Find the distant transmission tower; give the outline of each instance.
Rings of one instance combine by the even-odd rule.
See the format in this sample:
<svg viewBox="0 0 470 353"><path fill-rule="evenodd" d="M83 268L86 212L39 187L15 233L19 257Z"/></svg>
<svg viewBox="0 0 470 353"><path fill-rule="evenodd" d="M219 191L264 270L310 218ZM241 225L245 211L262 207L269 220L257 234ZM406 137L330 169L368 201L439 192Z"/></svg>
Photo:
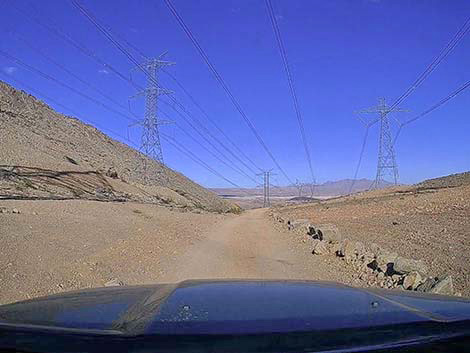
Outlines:
<svg viewBox="0 0 470 353"><path fill-rule="evenodd" d="M296 181L294 185L297 189L298 193L298 197L301 197L302 195L302 191L305 184L301 182L297 179L296 180Z"/></svg>
<svg viewBox="0 0 470 353"><path fill-rule="evenodd" d="M172 93L172 91L159 87L158 82L158 72L162 67L174 65L174 62L163 61L162 58L167 53L163 53L157 58L149 59L141 65L147 72L147 88L137 93L133 98L140 96L145 96L145 112L144 119L130 126L138 124L142 126L141 149L144 154L160 164L165 181L167 177L165 173L163 154L161 146L159 130L159 125L167 124L171 121L160 120L158 113L158 96ZM144 157L143 167L144 179L148 183L151 179L148 168L147 161Z"/></svg>
<svg viewBox="0 0 470 353"><path fill-rule="evenodd" d="M355 112L361 114L368 113L379 114L380 127L378 159L376 177L374 182L371 188L377 188L386 181L386 177L391 177L395 185L397 185L399 176L398 175L398 169L396 161L394 147L390 129L389 117L388 114L392 112L405 112L408 111L400 108L393 108L387 105L385 98L380 98L377 106Z"/></svg>
<svg viewBox="0 0 470 353"><path fill-rule="evenodd" d="M270 176L272 175L276 175L270 170L268 171L263 171L263 173L256 174L260 176L262 175L263 177L263 195L264 199L263 200L263 207L270 207Z"/></svg>

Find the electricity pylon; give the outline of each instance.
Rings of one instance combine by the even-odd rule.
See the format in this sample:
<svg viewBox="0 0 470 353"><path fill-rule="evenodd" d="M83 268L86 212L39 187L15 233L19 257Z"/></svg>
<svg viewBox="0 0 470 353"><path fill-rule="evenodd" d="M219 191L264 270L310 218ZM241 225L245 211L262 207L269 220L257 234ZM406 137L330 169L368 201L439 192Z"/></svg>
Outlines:
<svg viewBox="0 0 470 353"><path fill-rule="evenodd" d="M141 148L142 152L147 156L160 164L165 180L169 177L165 173L163 154L160 141L159 126L165 124L172 122L160 119L158 113L158 96L172 93L172 91L162 88L158 84L158 73L160 68L167 66L174 65L174 62L165 61L161 60L166 53L164 53L157 58L149 59L139 66L147 71L147 88L137 93L132 98L139 96L145 96L145 112L144 119L128 126L138 125L142 125ZM151 178L148 168L146 159L144 157L143 164L144 181L149 182Z"/></svg>
<svg viewBox="0 0 470 353"><path fill-rule="evenodd" d="M394 147L392 139L388 114L394 112L405 112L409 111L396 107L392 107L387 105L385 98L379 98L379 104L376 106L358 111L356 113L361 114L368 113L379 114L380 129L379 138L379 142L378 159L376 177L372 187L375 189L385 182L387 176L392 177L393 183L397 185L399 176L398 175L398 169L396 161Z"/></svg>
<svg viewBox="0 0 470 353"><path fill-rule="evenodd" d="M297 188L298 192L298 197L301 197L302 195L302 191L305 184L301 182L297 179L296 180L296 181L294 185Z"/></svg>
<svg viewBox="0 0 470 353"><path fill-rule="evenodd" d="M271 172L273 171L271 170L267 171L263 171L263 173L256 174L260 176L262 175L263 177L263 207L270 207L270 176L275 174Z"/></svg>

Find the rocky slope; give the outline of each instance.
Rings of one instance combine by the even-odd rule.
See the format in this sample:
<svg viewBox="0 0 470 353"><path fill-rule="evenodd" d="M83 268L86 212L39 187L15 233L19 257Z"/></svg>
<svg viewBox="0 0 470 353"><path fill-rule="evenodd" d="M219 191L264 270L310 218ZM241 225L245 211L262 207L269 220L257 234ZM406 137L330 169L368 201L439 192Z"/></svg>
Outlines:
<svg viewBox="0 0 470 353"><path fill-rule="evenodd" d="M287 223L296 220L303 220L314 225L331 227L337 230L343 239L364 244L365 248L378 247L383 252L399 257L421 261L427 269L426 276L443 278L452 277L455 291L470 297L470 240L468 236L470 231L470 184L467 172L422 182L413 186L404 186L356 194L306 205L279 207L274 210L275 214ZM375 273L365 266L366 281L371 281L371 285L381 284L388 286L388 277L376 278ZM428 279L423 276L423 281ZM398 281L400 277L394 277Z"/></svg>
<svg viewBox="0 0 470 353"><path fill-rule="evenodd" d="M219 212L238 212L238 207L232 203L221 199L212 192L191 181L183 175L160 165L134 149L109 137L95 128L74 118L65 116L54 111L47 105L29 94L17 90L0 80L0 199L86 199L106 201L133 201L154 203L192 209L200 209ZM143 171L144 161L147 165L150 180L144 180Z"/></svg>

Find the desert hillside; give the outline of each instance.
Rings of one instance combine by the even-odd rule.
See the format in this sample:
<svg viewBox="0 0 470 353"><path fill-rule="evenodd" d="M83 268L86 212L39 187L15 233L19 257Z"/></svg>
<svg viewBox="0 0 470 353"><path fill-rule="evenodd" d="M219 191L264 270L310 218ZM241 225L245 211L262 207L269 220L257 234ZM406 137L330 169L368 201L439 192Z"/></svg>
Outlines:
<svg viewBox="0 0 470 353"><path fill-rule="evenodd" d="M238 207L188 179L184 175L167 168L163 171L161 165L146 157L134 149L107 136L95 128L72 117L67 117L52 110L49 106L32 96L16 89L0 81L0 181L0 198L7 199L82 199L108 201L132 201L153 203L191 209L200 209L219 212L237 211ZM143 167L147 163L149 179L144 181Z"/></svg>
<svg viewBox="0 0 470 353"><path fill-rule="evenodd" d="M382 253L392 256L400 256L421 261L428 270L426 275L434 277L452 276L456 291L470 297L470 279L469 275L470 253L470 173L466 172L424 181L413 186L402 186L365 192L303 205L275 207L274 214L285 221L304 220L314 225L326 225L335 229L343 239L364 244L366 248L380 248ZM369 272L369 267L360 268L359 276L371 285L379 285L375 274Z"/></svg>

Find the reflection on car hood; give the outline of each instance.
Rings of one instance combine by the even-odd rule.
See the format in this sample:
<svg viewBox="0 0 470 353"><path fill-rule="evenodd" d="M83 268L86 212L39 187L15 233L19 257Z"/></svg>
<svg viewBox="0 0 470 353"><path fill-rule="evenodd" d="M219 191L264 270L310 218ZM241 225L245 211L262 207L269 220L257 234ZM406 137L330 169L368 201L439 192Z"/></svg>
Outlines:
<svg viewBox="0 0 470 353"><path fill-rule="evenodd" d="M25 327L74 332L92 332L104 335L133 336L156 334L249 334L258 333L318 331L428 322L456 322L470 319L470 301L460 298L421 294L414 292L360 289L332 283L305 281L212 280L183 281L178 284L103 288L72 292L0 306L0 327Z"/></svg>

